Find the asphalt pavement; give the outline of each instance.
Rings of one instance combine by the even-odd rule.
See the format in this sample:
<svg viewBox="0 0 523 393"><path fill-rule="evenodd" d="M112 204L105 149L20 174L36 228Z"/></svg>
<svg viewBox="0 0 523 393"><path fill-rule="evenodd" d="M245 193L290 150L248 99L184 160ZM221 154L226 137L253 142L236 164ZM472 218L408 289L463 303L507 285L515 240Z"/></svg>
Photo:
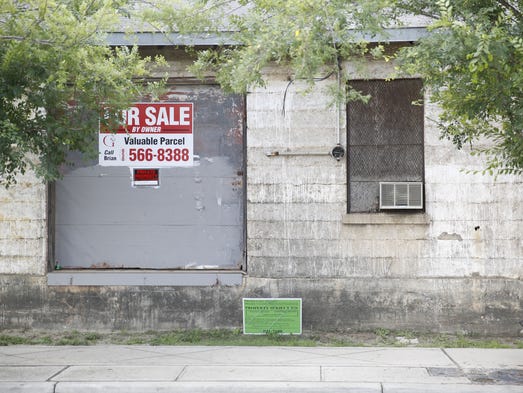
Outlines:
<svg viewBox="0 0 523 393"><path fill-rule="evenodd" d="M16 345L0 347L0 393L24 392L53 393L145 393L154 392L177 393L181 392L200 393L259 393L263 392L288 393L473 393L523 393L523 349L457 349L405 347L238 347L118 345L68 346L35 346Z"/></svg>

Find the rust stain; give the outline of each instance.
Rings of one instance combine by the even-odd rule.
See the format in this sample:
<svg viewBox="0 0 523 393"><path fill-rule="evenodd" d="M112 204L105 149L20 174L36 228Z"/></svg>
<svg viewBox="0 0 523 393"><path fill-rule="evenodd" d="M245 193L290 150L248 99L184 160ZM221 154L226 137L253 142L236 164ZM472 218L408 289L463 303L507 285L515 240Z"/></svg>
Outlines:
<svg viewBox="0 0 523 393"><path fill-rule="evenodd" d="M234 102L231 109L230 113L230 117L236 122L235 126L227 131L226 136L232 143L232 144L241 145L243 144L243 121L244 111L243 104L239 105L235 102Z"/></svg>
<svg viewBox="0 0 523 393"><path fill-rule="evenodd" d="M109 263L105 262L101 262L99 263L90 265L90 268L93 269L108 269L112 267Z"/></svg>

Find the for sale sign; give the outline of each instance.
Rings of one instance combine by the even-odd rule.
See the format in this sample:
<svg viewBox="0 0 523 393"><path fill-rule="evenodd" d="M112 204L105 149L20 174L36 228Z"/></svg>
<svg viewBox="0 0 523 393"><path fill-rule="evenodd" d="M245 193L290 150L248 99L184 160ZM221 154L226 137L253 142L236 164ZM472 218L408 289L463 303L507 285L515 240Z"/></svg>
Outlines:
<svg viewBox="0 0 523 393"><path fill-rule="evenodd" d="M99 164L103 166L122 166L146 168L151 167L157 168L162 167L187 166L193 165L193 103L137 103L123 112L123 125L115 132L101 126L99 136Z"/></svg>

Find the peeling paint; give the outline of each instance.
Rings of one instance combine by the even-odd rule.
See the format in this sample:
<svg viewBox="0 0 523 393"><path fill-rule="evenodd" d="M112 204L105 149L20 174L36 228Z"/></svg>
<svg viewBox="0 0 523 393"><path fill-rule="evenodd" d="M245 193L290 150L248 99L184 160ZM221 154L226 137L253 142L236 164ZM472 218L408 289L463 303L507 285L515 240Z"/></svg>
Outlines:
<svg viewBox="0 0 523 393"><path fill-rule="evenodd" d="M452 240L463 241L463 239L461 235L456 233L451 233L443 232L438 236L438 240Z"/></svg>

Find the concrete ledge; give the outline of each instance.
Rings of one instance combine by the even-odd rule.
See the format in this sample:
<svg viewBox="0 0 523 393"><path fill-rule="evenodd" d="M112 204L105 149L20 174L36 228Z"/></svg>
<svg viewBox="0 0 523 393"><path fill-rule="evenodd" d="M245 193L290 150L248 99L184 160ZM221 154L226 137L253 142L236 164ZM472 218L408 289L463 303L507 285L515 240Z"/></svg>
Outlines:
<svg viewBox="0 0 523 393"><path fill-rule="evenodd" d="M68 270L48 272L47 281L48 286L219 286L237 286L242 285L244 273L239 271L138 271L100 271L90 270L88 271Z"/></svg>
<svg viewBox="0 0 523 393"><path fill-rule="evenodd" d="M342 218L342 223L348 225L430 225L430 218L424 213L393 213L395 214L387 213L353 213L349 214L344 214Z"/></svg>

